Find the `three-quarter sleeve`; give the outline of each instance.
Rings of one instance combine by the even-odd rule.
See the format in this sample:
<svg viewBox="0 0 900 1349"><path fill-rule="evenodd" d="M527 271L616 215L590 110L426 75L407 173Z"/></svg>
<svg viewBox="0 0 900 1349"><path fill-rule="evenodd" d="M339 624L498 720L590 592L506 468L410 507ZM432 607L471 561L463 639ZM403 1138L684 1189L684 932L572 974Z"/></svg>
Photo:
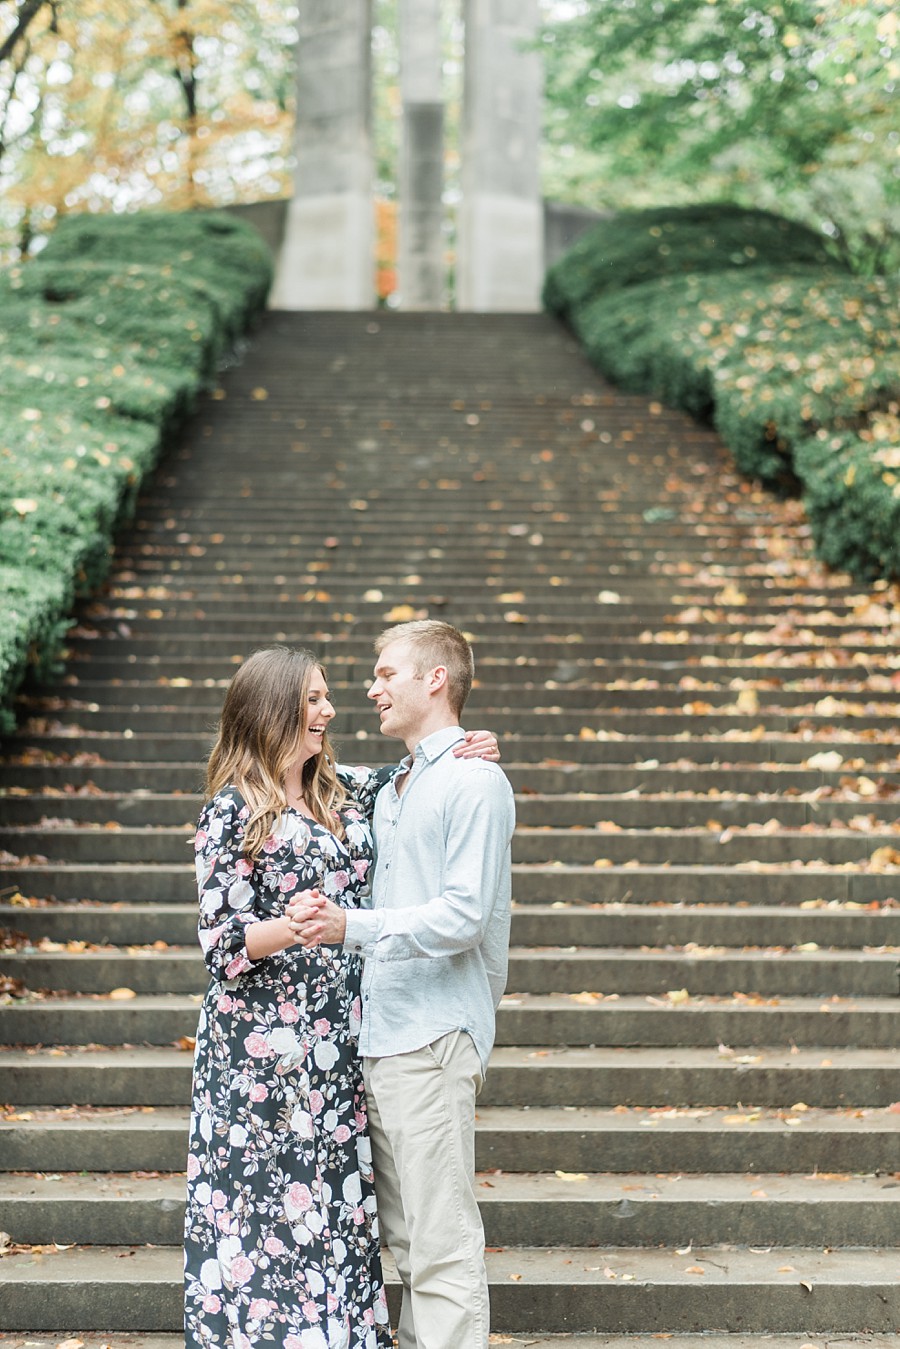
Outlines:
<svg viewBox="0 0 900 1349"><path fill-rule="evenodd" d="M255 966L246 949L246 930L249 925L262 920L265 915L259 911L258 894L254 882L254 865L243 853L244 825L251 812L236 789L226 788L205 805L199 818L195 842L195 861L199 900L198 936L207 967L214 978L222 980L233 979Z"/></svg>

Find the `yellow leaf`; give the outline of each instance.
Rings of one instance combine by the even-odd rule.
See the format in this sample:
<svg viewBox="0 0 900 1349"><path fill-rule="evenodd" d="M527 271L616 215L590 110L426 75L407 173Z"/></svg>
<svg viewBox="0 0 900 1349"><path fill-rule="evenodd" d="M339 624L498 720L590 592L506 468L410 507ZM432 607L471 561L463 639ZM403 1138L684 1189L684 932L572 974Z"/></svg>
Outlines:
<svg viewBox="0 0 900 1349"><path fill-rule="evenodd" d="M681 989L668 991L666 995L668 1001L675 1005L683 1004L689 1001L691 996L689 992L685 987Z"/></svg>
<svg viewBox="0 0 900 1349"><path fill-rule="evenodd" d="M38 509L38 502L31 498L13 498L11 504L16 513L21 517L31 513Z"/></svg>
<svg viewBox="0 0 900 1349"><path fill-rule="evenodd" d="M386 620L392 622L402 622L412 620L415 616L415 609L411 606L407 604L400 604L393 607L385 616Z"/></svg>
<svg viewBox="0 0 900 1349"><path fill-rule="evenodd" d="M684 1272L690 1275L705 1275L705 1268L695 1265L694 1265L686 1268Z"/></svg>
<svg viewBox="0 0 900 1349"><path fill-rule="evenodd" d="M110 991L107 996L109 1000L121 1001L133 999L137 996L134 990L128 987L117 987Z"/></svg>
<svg viewBox="0 0 900 1349"><path fill-rule="evenodd" d="M262 387L255 387L250 394L252 398L257 401L265 401L268 397L268 390Z"/></svg>
<svg viewBox="0 0 900 1349"><path fill-rule="evenodd" d="M585 1182L588 1178L587 1174L583 1173L570 1173L556 1169L555 1174L558 1179L567 1182Z"/></svg>

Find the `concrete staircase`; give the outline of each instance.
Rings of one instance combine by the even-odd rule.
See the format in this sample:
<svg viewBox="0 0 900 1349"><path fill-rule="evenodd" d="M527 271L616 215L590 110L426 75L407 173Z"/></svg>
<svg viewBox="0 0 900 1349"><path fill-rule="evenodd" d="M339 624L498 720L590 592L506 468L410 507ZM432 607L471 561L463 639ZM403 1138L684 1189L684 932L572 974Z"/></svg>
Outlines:
<svg viewBox="0 0 900 1349"><path fill-rule="evenodd" d="M341 758L379 764L391 755L364 697L374 635L390 621L426 614L453 620L475 637L479 680L465 721L497 730L518 802L511 974L477 1129L497 1344L616 1346L622 1336L691 1338L715 1330L733 1346L765 1339L775 1349L863 1336L873 1345L900 1345L900 1004L898 614L891 597L826 575L810 560L798 516L735 479L715 437L674 412L603 386L559 327L543 317L295 315L271 314L243 364L231 369L143 496L136 526L121 540L108 592L80 614L59 686L31 704L0 765L4 1000L0 1000L1 1223L11 1240L0 1266L0 1345L45 1347L75 1334L87 1347L176 1349L181 1314L180 1239L190 1049L205 972L195 946L195 896L188 852L200 780L224 686L243 654L274 639L319 649L338 699Z"/></svg>

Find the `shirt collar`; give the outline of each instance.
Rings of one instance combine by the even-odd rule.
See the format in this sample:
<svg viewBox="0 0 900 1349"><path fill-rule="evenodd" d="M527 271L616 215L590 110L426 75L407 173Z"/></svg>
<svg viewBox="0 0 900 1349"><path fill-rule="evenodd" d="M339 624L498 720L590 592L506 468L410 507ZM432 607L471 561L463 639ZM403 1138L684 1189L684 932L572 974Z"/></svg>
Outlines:
<svg viewBox="0 0 900 1349"><path fill-rule="evenodd" d="M465 733L461 727L457 725L439 729L425 737L419 742L414 755L408 756L406 761L411 762L415 759L420 757L432 762L443 754L454 745L463 739Z"/></svg>

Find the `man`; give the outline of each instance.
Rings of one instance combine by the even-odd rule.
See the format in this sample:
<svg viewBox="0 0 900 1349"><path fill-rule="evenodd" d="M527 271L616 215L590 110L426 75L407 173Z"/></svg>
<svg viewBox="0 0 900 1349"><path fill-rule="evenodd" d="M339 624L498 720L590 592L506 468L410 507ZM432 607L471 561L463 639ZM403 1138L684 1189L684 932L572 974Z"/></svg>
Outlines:
<svg viewBox="0 0 900 1349"><path fill-rule="evenodd" d="M483 1230L474 1192L474 1102L482 1085L495 1033L495 1012L506 982L510 912L510 849L514 823L513 794L501 769L482 759L458 759L451 752L464 735L458 722L475 674L472 650L462 633L444 622L420 620L388 629L376 643L377 661L368 695L378 708L383 735L405 740L409 753L393 780L378 795L375 812L376 859L371 909L347 912L321 897L297 921L303 943L339 943L364 956L362 1029L360 1034L381 1231L396 1260L403 1288L399 1349L488 1349L489 1313Z"/></svg>

